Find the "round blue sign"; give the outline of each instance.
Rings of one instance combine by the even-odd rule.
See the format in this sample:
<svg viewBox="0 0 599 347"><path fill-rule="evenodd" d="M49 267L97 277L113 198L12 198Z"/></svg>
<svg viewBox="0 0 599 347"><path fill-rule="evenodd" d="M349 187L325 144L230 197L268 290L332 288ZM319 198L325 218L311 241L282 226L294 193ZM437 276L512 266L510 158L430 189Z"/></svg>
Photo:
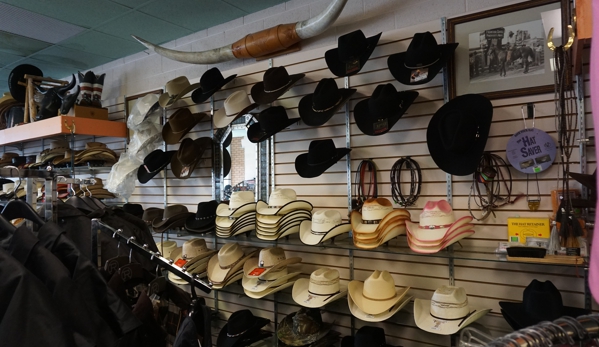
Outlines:
<svg viewBox="0 0 599 347"><path fill-rule="evenodd" d="M542 172L551 166L555 160L557 151L555 141L545 132L536 128L526 128L514 134L508 141L506 151L506 155L509 162L514 168L521 172L528 174L532 174Z"/></svg>

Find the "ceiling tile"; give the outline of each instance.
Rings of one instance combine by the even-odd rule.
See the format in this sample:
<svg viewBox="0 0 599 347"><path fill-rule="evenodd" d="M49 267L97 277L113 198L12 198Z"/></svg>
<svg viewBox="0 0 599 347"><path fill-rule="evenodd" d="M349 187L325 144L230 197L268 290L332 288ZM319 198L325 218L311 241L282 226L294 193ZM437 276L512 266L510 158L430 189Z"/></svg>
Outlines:
<svg viewBox="0 0 599 347"><path fill-rule="evenodd" d="M289 1L287 0L254 0L250 1L244 0L223 0L226 2L248 13L252 13Z"/></svg>
<svg viewBox="0 0 599 347"><path fill-rule="evenodd" d="M42 49L49 47L51 44L28 38L6 32L0 31L0 52L3 52L15 55L23 56L27 56L36 52Z"/></svg>
<svg viewBox="0 0 599 347"><path fill-rule="evenodd" d="M154 43L158 44L170 41L191 34L191 30L180 27L173 24L145 14L137 12L132 12L100 27L96 28L96 30L110 35L120 37L124 39L136 42L130 35L134 34Z"/></svg>
<svg viewBox="0 0 599 347"><path fill-rule="evenodd" d="M60 43L59 46L73 49L116 59L142 51L145 48L136 42L131 41L99 32L93 31L90 31L66 40Z"/></svg>
<svg viewBox="0 0 599 347"><path fill-rule="evenodd" d="M84 70L101 65L113 60L113 58L102 56L68 48L58 46L54 46L32 56L32 58L57 65L63 65L72 68L74 73L78 69Z"/></svg>
<svg viewBox="0 0 599 347"><path fill-rule="evenodd" d="M23 58L22 56L19 56L7 53L1 52L0 53L0 67L2 67L13 63Z"/></svg>
<svg viewBox="0 0 599 347"><path fill-rule="evenodd" d="M112 1L120 4L126 7L133 9L145 4L150 3L157 1L162 1L160 0L110 0Z"/></svg>
<svg viewBox="0 0 599 347"><path fill-rule="evenodd" d="M95 27L129 10L129 8L108 0L71 0L51 1L29 0L2 0L2 2L50 17L87 28Z"/></svg>
<svg viewBox="0 0 599 347"><path fill-rule="evenodd" d="M243 16L247 13L238 8L219 0L171 0L169 1L158 1L145 6L140 7L138 11L145 13L182 27L195 31L199 31Z"/></svg>

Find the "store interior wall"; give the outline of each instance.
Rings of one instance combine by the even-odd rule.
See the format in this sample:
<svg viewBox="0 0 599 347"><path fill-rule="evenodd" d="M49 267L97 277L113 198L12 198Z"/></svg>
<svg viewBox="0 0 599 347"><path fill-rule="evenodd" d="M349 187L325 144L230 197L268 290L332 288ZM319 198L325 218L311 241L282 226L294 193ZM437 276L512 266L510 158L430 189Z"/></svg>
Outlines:
<svg viewBox="0 0 599 347"><path fill-rule="evenodd" d="M323 59L325 50L335 47L338 36L360 28L368 37L383 31L379 45L362 71L350 79L350 86L359 89L350 102L350 111L357 102L370 95L378 83L393 83L398 90L415 89L421 95L389 134L377 137L363 136L351 120L352 171L356 169L360 160L370 158L377 164L383 197L391 198L389 183L389 170L398 157L410 155L422 165L424 181L420 200L410 211L415 221L427 200L443 199L446 195L445 173L438 169L428 154L425 133L430 118L443 103L442 79L440 75L428 84L412 88L401 85L393 79L386 66L387 55L406 50L413 33L430 30L441 41L441 17L457 16L511 3L507 1L455 0L437 1L349 0L337 23L321 36L302 43L302 51L273 59L273 66L286 66L289 73L306 73L306 77L275 104L286 106L290 117L297 117L297 103L302 96L312 92L320 78L332 77ZM479 324L496 337L512 331L501 316L498 304L501 300L521 300L522 291L533 278L553 281L561 291L566 305L583 306L584 281L582 269L466 260L456 260L456 285L465 287L472 305L493 308L492 312L481 320ZM342 160L317 179L302 179L295 173L293 161L297 155L306 151L312 139L333 138L338 148L345 145L345 117L341 111L324 126L315 129L299 123L275 136L275 187L296 189L299 198L311 201L316 209L336 209L347 216L346 162ZM184 64L164 58L154 53L142 52L92 69L96 74L105 73L104 105L108 107L111 119L124 120L124 97L162 88L167 81L179 76L187 76L193 84L210 66ZM330 1L294 0L182 38L163 45L169 48L191 51L210 49L236 40L246 34L279 24L299 21L319 13ZM437 287L448 283L448 260L436 257L396 255L386 253L358 251L354 253L355 278L362 281L375 269L390 270L398 286L411 286L411 296L429 298ZM536 125L555 138L553 93L524 97L494 100L494 121L486 149L502 156L508 138L523 127L520 112L521 104L535 102L537 113ZM497 247L497 242L507 240L506 222L508 216L530 216L545 217L551 214L550 191L555 188L558 169L556 165L539 176L542 200L539 212L529 212L525 198L503 209L476 227L477 234L461 242L463 247ZM215 337L231 312L250 307L255 314L274 320L276 306L279 321L285 315L298 309L288 290L276 295L277 306L272 295L259 301L246 297L241 287L236 285L218 293L219 317L214 326ZM190 179L177 180L168 169L168 204L185 204L193 213L198 202L210 200L212 195L210 159L206 158ZM449 338L424 332L415 327L410 306L388 321L374 324L385 328L389 344L407 346L449 345ZM323 247L286 246L282 240L281 245L289 256L303 257L302 273L306 276L322 265L337 268L345 281L350 279L348 251ZM237 79L215 95L215 109L221 108L225 99L232 91L248 89L261 79L268 66L268 61L238 60L216 65L225 75L238 74ZM164 207L163 178L157 177L145 185L138 185L129 202L141 203L145 207ZM344 335L350 334L351 318L345 299L326 307L324 320L335 324L335 329ZM457 216L468 215L467 203L471 177L453 177L453 205ZM190 137L210 136L210 119L206 119L190 133ZM526 177L514 172L514 193L526 193ZM586 77L587 136L594 135ZM123 139L101 138L117 153L125 148ZM588 173L596 167L594 146L587 148ZM193 105L188 96L167 111L169 115L178 108ZM25 154L38 152L41 145L39 141L26 144ZM210 112L210 103L192 106L192 111ZM206 238L212 247L221 247L227 240L219 239L216 246L212 235ZM572 171L578 171L579 153L574 149ZM90 138L78 136L75 148L80 149ZM214 294L208 294L207 303L214 306ZM185 238L172 234L167 237L183 242ZM367 323L356 320L357 328ZM337 77L338 86L343 86L343 80ZM175 150L178 144L167 147Z"/></svg>

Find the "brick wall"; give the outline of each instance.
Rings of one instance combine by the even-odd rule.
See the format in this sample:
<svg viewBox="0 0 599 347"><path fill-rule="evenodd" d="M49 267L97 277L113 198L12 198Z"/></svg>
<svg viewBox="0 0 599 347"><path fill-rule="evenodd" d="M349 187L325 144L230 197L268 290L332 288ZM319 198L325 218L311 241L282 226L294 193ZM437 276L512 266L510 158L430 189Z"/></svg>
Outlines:
<svg viewBox="0 0 599 347"><path fill-rule="evenodd" d="M231 155L232 160L231 171L231 185L235 185L244 180L245 178L245 151L242 144L243 137L233 137L229 150Z"/></svg>

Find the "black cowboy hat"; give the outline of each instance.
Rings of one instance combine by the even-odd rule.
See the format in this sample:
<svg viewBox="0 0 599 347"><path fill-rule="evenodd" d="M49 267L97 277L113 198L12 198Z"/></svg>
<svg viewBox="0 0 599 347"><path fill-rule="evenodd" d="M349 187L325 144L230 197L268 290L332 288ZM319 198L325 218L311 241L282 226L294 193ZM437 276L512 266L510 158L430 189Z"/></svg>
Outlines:
<svg viewBox="0 0 599 347"><path fill-rule="evenodd" d="M217 67L215 67L208 70L201 76L200 81L200 87L193 92L191 97L194 103L201 103L209 99L211 96L225 85L234 79L238 75L234 74L225 79L220 71Z"/></svg>
<svg viewBox="0 0 599 347"><path fill-rule="evenodd" d="M296 82L306 75L303 73L289 75L285 67L284 66L270 68L264 72L263 81L256 83L251 89L251 95L255 103L262 104L267 104L271 103L277 99L290 89Z"/></svg>
<svg viewBox="0 0 599 347"><path fill-rule="evenodd" d="M325 60L327 65L332 73L339 77L351 76L359 72L366 63L376 46L382 33L366 38L361 29L353 32L343 35L338 38L338 47L330 50L325 53Z"/></svg>
<svg viewBox="0 0 599 347"><path fill-rule="evenodd" d="M135 216L139 218L142 218L144 211L143 207L139 204L129 203L125 203L122 208L124 212L128 213Z"/></svg>
<svg viewBox="0 0 599 347"><path fill-rule="evenodd" d="M590 190L588 199L572 199L572 203L574 207L591 208L595 208L596 197L597 193L596 178L597 171L595 170L593 174L569 173L569 176Z"/></svg>
<svg viewBox="0 0 599 347"><path fill-rule="evenodd" d="M312 126L319 126L325 124L349 99L356 91L356 89L339 89L334 79L328 78L323 78L318 84L313 94L309 94L305 96L300 100L298 108L300 116L305 124Z"/></svg>
<svg viewBox="0 0 599 347"><path fill-rule="evenodd" d="M209 231L214 229L216 216L216 209L218 205L218 201L212 200L211 201L203 202L198 203L197 211L195 215L190 217L186 219L185 224L185 229L191 232L204 232Z"/></svg>
<svg viewBox="0 0 599 347"><path fill-rule="evenodd" d="M432 158L439 168L448 173L460 176L469 175L475 172L486 144L492 120L493 106L487 98L478 94L467 94L456 97L444 105L434 114L429 123L427 131L427 145Z"/></svg>
<svg viewBox="0 0 599 347"><path fill-rule="evenodd" d="M259 122L253 124L248 128L247 135L249 140L254 143L262 142L275 134L297 122L299 119L289 119L285 109L283 106L272 106L262 111L258 116Z"/></svg>
<svg viewBox="0 0 599 347"><path fill-rule="evenodd" d="M25 98L26 90L25 86L19 85L19 82L26 82L24 78L25 74L30 75L43 77L43 74L41 70L35 66L28 64L22 64L15 67L10 73L8 79L8 83L10 92L13 98L14 99L19 102L25 102Z"/></svg>
<svg viewBox="0 0 599 347"><path fill-rule="evenodd" d="M144 162L139 168L137 174L138 179L140 183L145 184L155 176L171 162L172 157L177 151L169 151L165 152L159 149L157 149L149 154L144 158Z"/></svg>
<svg viewBox="0 0 599 347"><path fill-rule="evenodd" d="M563 316L576 317L590 313L587 310L563 305L562 298L559 291L551 281L541 282L535 279L524 289L523 296L523 300L521 303L507 302L500 301L499 304L502 310L502 313L513 329L517 330L546 321L552 321Z"/></svg>
<svg viewBox="0 0 599 347"><path fill-rule="evenodd" d="M406 52L397 53L389 56L387 63L390 71L396 80L405 85L417 85L427 83L433 79L443 67L455 50L459 43L451 43L438 45L434 36L429 32L415 34Z"/></svg>
<svg viewBox="0 0 599 347"><path fill-rule="evenodd" d="M392 84L380 85L376 87L371 97L357 103L354 108L354 116L357 126L364 134L373 136L385 134L392 128L403 115L419 94L417 91L402 91L398 92Z"/></svg>
<svg viewBox="0 0 599 347"><path fill-rule="evenodd" d="M393 346L386 343L384 328L369 326L363 326L356 332L355 336L345 336L342 340L341 347L368 347L372 346L389 347Z"/></svg>
<svg viewBox="0 0 599 347"><path fill-rule="evenodd" d="M260 334L260 329L270 323L270 320L260 317L254 316L251 311L246 309L244 310L237 311L230 315L228 321L220 331L217 340L217 347L224 347L245 346L248 344L241 344L240 342Z"/></svg>
<svg viewBox="0 0 599 347"><path fill-rule="evenodd" d="M303 178L312 178L320 176L325 171L350 152L352 149L344 148L336 148L332 139L326 139L324 140L315 140L310 142L308 153L301 154L296 158L295 163L296 172Z"/></svg>
<svg viewBox="0 0 599 347"><path fill-rule="evenodd" d="M228 150L227 148L223 149L223 177L225 177L229 174L231 170L232 162L231 156Z"/></svg>

